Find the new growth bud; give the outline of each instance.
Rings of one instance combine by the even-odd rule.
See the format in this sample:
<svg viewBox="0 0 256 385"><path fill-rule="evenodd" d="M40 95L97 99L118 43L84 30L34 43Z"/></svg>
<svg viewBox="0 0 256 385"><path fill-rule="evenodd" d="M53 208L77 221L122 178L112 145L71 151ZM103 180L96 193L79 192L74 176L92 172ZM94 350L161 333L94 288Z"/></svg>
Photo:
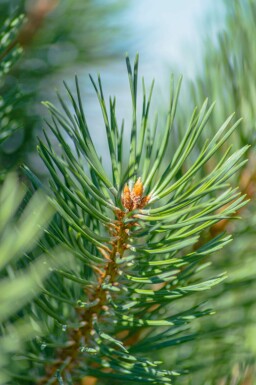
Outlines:
<svg viewBox="0 0 256 385"><path fill-rule="evenodd" d="M127 183L125 186L121 197L122 205L129 211L131 211L135 209L142 208L147 204L150 198L150 196L143 196L144 189L143 184L141 180L141 178L138 178L134 185L131 191Z"/></svg>

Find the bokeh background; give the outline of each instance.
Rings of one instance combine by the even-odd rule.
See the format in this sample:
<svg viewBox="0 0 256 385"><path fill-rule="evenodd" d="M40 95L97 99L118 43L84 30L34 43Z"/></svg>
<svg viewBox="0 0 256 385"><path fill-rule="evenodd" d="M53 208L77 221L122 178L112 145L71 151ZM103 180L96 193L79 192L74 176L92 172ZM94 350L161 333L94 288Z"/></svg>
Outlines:
<svg viewBox="0 0 256 385"><path fill-rule="evenodd" d="M128 84L124 59L126 51L132 59L138 51L140 55L140 72L145 78L148 85L154 77L156 84L157 99L164 98L169 89L165 86L170 72L181 73L188 79L193 79L198 69L202 64L200 60L206 32L216 39L217 33L224 25L224 7L221 0L216 4L208 0L182 0L178 2L165 0L158 2L151 0L134 1L118 0L107 1L101 0L60 0L0 0L0 21L3 22L11 14L23 12L26 16L25 29L20 37L24 51L23 55L9 75L6 88L16 88L23 96L22 101L14 112L19 130L4 145L1 160L5 167L25 161L37 172L42 173L42 165L34 155L35 139L42 130L45 110L40 103L44 100L55 101L55 89L61 90L61 84L64 79L72 85L74 74L78 73L80 81L84 83L83 89L86 97L88 120L93 123L93 131L97 131L101 122L98 116L98 107L95 102L93 91L87 75L101 73L106 94L117 95L119 117L130 118L126 107L129 102ZM101 142L99 135L94 135L98 145L104 150L105 143L103 137Z"/></svg>
<svg viewBox="0 0 256 385"><path fill-rule="evenodd" d="M25 22L17 39L23 48L23 54L0 87L0 95L7 91L23 95L12 112L10 120L4 122L17 128L16 132L1 146L0 163L2 168L12 168L25 163L42 179L48 177L36 154L37 136L41 137L46 112L41 103L42 99L56 102L55 89L63 92L62 80L64 79L72 86L75 73L79 75L88 122L97 147L104 158L106 141L99 107L87 74L101 73L105 94L117 95L117 112L120 119L125 118L129 128L130 107L129 88L124 59L126 51L133 58L138 51L140 55L140 71L148 85L154 77L156 81L153 105L161 112L167 105L169 75L172 71L176 76L184 74L183 86L176 124L181 136L186 120L195 104L201 104L206 97L217 102L215 112L209 123L208 130L216 130L221 122L234 111L243 121L230 143L236 145L251 144L248 167L236 178L241 190L251 198L251 203L240 213L242 220L234 224L226 223L212 230L212 236L224 231L233 232L235 241L215 256L210 269L212 275L228 270L229 279L210 292L208 300L216 310L216 315L194 324L191 336L200 329L206 337L201 341L196 339L193 343L167 349L158 357L178 367L184 367L184 363L193 374L179 381L183 384L254 385L256 379L254 373L256 350L256 306L255 302L256 284L255 240L256 211L255 200L256 167L255 154L256 68L256 2L252 0L158 0L112 0L108 1L100 0L0 0L0 23L12 14L24 12Z"/></svg>

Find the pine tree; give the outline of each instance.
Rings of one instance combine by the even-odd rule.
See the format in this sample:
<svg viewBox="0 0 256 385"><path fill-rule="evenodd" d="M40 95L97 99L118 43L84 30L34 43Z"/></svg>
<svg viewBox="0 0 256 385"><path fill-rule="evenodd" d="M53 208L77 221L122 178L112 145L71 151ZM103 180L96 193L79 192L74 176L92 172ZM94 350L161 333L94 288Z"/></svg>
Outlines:
<svg viewBox="0 0 256 385"><path fill-rule="evenodd" d="M50 173L49 188L44 188L49 198L47 204L41 192L27 193L14 176L9 176L2 187L0 195L0 293L0 384L81 384L85 385L114 383L155 384L217 384L226 372L226 380L242 384L243 380L237 368L231 380L230 370L237 361L234 334L230 333L230 328L241 331L239 322L240 306L251 309L254 296L247 296L254 278L239 274L226 280L226 270L232 271L236 246L231 242L232 222L241 213L246 213L245 205L252 179L245 183L251 163L245 168L247 151L246 138L240 139L240 121L234 122L233 114L216 130L214 105L209 105L207 100L180 124L178 103L181 81L175 82L172 76L170 84L170 99L165 128L150 113L153 83L148 91L142 81L143 103L141 113L137 104L138 74L138 56L132 68L128 57L127 64L132 104L132 124L129 145L125 144L124 123L119 124L116 112L118 106L115 98L110 98L107 106L100 77L91 80L100 104L109 148L110 175L107 160L96 151L86 119L78 79L75 80L75 94L65 83L69 104L59 95L61 111L49 102L44 103L51 114L44 140L40 141L38 151ZM17 126L11 112L16 101L12 95L3 95L1 139L8 137ZM225 318L226 304L242 285L246 285L242 301L235 301L233 307L236 318L230 323L217 322ZM6 23L1 40L8 48L17 31L21 18L16 18ZM20 53L20 48L7 52L3 44L1 69L3 76ZM42 190L41 182L24 166L23 171L31 182L31 190ZM241 220L235 232L238 240L251 235L248 227ZM230 146L234 137L238 138L235 151ZM48 227L47 224L55 207L56 213ZM236 189L240 182L241 193ZM218 309L217 318L212 314ZM58 141L58 149L52 144Z"/></svg>
<svg viewBox="0 0 256 385"><path fill-rule="evenodd" d="M40 244L43 251L51 258L51 248L58 244L73 255L74 260L68 259L55 268L42 287L42 291L23 313L33 317L33 323L43 325L44 336L31 341L19 357L24 363L24 369L16 373L8 372L18 384L82 384L99 383L170 384L186 377L188 366L186 361L177 364L165 357L165 366L160 362L158 351L167 347L174 351L177 346L208 337L212 331L201 332L194 329L202 317L210 316L214 311L205 304L210 289L227 278L225 272L214 276L203 272L208 270L210 254L215 253L231 241L231 235L221 234L204 242L203 231L221 221L234 216L246 203L245 197L227 181L246 163L245 155L248 145L232 152L230 145L212 168L211 163L241 121L231 123L232 116L227 119L216 133L207 139L198 151L197 144L215 107L206 101L200 109L196 108L187 122L187 128L183 138L174 150L170 146L176 130L175 119L181 80L175 86L173 76L170 85L170 100L165 129L161 130L156 119L153 124L149 114L153 85L147 94L143 81L143 102L140 120L137 104L138 72L138 57L136 57L133 70L127 57L127 65L132 101L132 124L128 155L124 141L124 123L119 126L116 115L117 101L111 97L107 108L100 77L91 80L101 107L108 143L111 166L111 176L106 172L105 163L95 149L84 113L78 79L75 83L76 95L65 85L73 111L59 95L62 112L50 103L45 103L53 118L47 125L59 143L59 151L55 150L46 132L44 141L40 141L38 151L51 175L49 198L57 213ZM34 186L38 186L38 181L29 170L25 169ZM202 293L200 301L196 300L198 293Z"/></svg>

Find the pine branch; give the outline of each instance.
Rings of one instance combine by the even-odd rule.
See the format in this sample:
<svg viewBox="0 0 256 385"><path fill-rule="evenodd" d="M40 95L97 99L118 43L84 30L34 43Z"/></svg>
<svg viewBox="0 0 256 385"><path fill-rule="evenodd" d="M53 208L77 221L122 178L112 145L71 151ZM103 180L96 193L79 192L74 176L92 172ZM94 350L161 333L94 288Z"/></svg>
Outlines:
<svg viewBox="0 0 256 385"><path fill-rule="evenodd" d="M19 353L24 349L25 341L34 337L40 331L39 324L36 329L28 316L21 317L22 311L25 305L34 297L38 294L43 281L49 273L49 269L57 265L56 260L48 262L43 255L35 261L31 262L27 257L26 253L28 253L42 235L44 227L53 215L53 211L46 199L40 192L36 194L23 211L22 215L18 218L17 212L22 204L25 192L24 186L19 185L14 175L8 175L0 191L0 301L0 384L5 385L11 377L8 372L9 367L13 365L12 357L14 353ZM20 316L18 320L16 315L19 312Z"/></svg>
<svg viewBox="0 0 256 385"><path fill-rule="evenodd" d="M156 139L156 128L149 130L149 111L152 89L147 99L144 85L143 105L141 123L137 117L137 81L138 59L136 58L133 72L128 58L127 65L133 105L133 115L130 144L131 148L129 161L126 166L123 160L123 128L118 126L116 116L116 103L111 99L108 113L100 77L97 84L92 80L102 110L112 165L112 179L108 175L93 143L86 120L78 83L76 78L76 99L65 84L74 113L59 95L63 113L49 103L45 103L53 117L48 126L59 142L62 153L58 156L46 134L46 144L40 141L39 152L51 175L50 185L52 192L51 201L59 213L48 232L47 242L59 243L72 252L76 259L76 265L64 265L56 269L45 285L45 291L35 302L36 315L52 325L44 344L45 348L38 354L45 370L32 366L30 379L40 377L39 384L77 383L83 378L99 378L121 382L164 384L172 383L175 376L183 373L183 368L167 370L161 368L160 364L145 357L146 352L185 343L200 337L200 333L189 333L186 329L193 322L212 313L202 302L183 306L186 297L209 290L225 279L225 274L203 278L199 275L206 267L205 258L231 241L229 236L221 235L198 246L198 240L203 230L235 214L246 202L237 189L229 186L227 180L245 164L244 156L247 146L231 154L230 147L208 174L200 174L237 127L239 122L231 123L232 117L228 118L213 137L204 144L195 158L193 151L213 111L206 101L200 110L194 110L183 139L172 155L168 154L180 87L180 81L176 87L171 79L170 107L166 120L166 130ZM76 156L69 144L73 140ZM166 166L163 162L165 157L169 160ZM201 338L206 338L207 334L202 333Z"/></svg>
<svg viewBox="0 0 256 385"><path fill-rule="evenodd" d="M253 1L247 0L243 2L235 1L231 4L227 1L222 1L225 13L224 24L214 44L211 34L207 34L199 73L192 86L190 99L192 106L206 96L210 95L217 100L215 112L209 120L208 131L214 133L215 129L231 110L244 117L240 127L234 133L228 142L237 148L247 142L251 145L248 154L249 162L245 169L233 176L233 183L240 185L240 190L248 196L251 200L248 206L238 211L237 215L242 217L243 221L236 221L225 219L216 224L202 235L200 241L204 242L223 231L234 234L234 242L230 243L224 250L217 255L211 268L212 275L224 270L230 272L228 280L224 282L209 295L209 299L218 312L216 316L201 324L200 330L207 325L208 329L216 330L216 335L209 338L207 352L205 348L205 342L198 341L190 344L190 358L191 366L195 365L197 355L198 369L190 377L190 382L194 385L203 384L208 381L213 384L219 384L220 379L229 381L233 379L232 372L239 364L255 368L255 350L253 341L255 340L254 321L252 315L255 311L255 299L253 294L255 290L255 262L253 249L255 233L255 134L255 110L254 106L255 82L255 57L253 48L254 44L252 37L255 33L255 5ZM200 365L206 353L213 358L210 364L203 371ZM184 105L183 113L179 114L180 128L184 123L184 119L188 106ZM198 151L208 136L203 134L198 143ZM174 357L179 357L183 349L179 349ZM212 163L211 168L220 158L216 156ZM242 371L240 381L242 383Z"/></svg>
<svg viewBox="0 0 256 385"><path fill-rule="evenodd" d="M108 231L113 239L111 243L111 250L108 252L101 250L100 251L107 262L102 270L98 269L96 271L98 278L98 284L92 291L92 288L86 289L88 301L88 303L80 303L80 307L77 310L77 317L81 322L84 325L78 329L73 330L70 336L70 340L74 342L68 349L60 352L60 356L57 360L56 366L51 366L48 370L46 367L47 376L40 381L39 384L46 384L51 377L56 373L65 358L70 358L65 370L67 372L72 372L79 364L79 352L84 351L91 351L81 346L81 335L85 346L93 345L95 323L99 323L102 311L108 314L109 308L106 304L110 300L108 290L115 292L119 292L118 275L120 272L117 260L121 261L128 246L127 244L129 231L135 224L135 222L124 223L124 218L134 209L144 207L149 197L142 197L143 187L139 179L135 184L131 192L128 186L125 187L122 199L123 205L127 212L120 210L116 211L116 220L112 223ZM128 354L122 343L101 332L100 336L118 345Z"/></svg>

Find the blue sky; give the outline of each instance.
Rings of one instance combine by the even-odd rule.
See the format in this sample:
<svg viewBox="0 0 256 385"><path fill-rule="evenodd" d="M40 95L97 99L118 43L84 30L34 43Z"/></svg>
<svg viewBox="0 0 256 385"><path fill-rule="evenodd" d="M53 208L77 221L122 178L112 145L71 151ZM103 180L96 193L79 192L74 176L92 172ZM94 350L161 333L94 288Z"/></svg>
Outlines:
<svg viewBox="0 0 256 385"><path fill-rule="evenodd" d="M101 73L106 99L109 95L117 97L117 115L120 121L124 117L129 132L131 112L131 104L124 56L127 50L132 60L136 52L139 52L140 57L139 76L144 75L147 86L153 78L157 81L154 93L157 97L157 104L166 105L168 92L169 74L173 71L176 75L183 74L185 79L193 79L200 57L201 49L206 29L215 38L218 29L222 27L223 9L221 13L222 1L214 2L210 0L129 0L128 7L124 12L122 21L129 26L129 39L121 41L120 45L123 50L122 56L111 62L97 68L89 69L92 74ZM103 122L98 104L92 88L88 82L88 67L84 71L85 87L89 95L86 111L89 123L92 128L92 135L101 154L106 147L106 139L101 135Z"/></svg>
<svg viewBox="0 0 256 385"><path fill-rule="evenodd" d="M133 32L133 50L140 52L141 62L147 61L150 71L158 71L171 66L179 67L179 71L192 76L199 56L200 56L200 50L206 28L211 34L216 35L216 31L221 27L221 11L222 1L200 0L133 0L130 9L128 13L132 27Z"/></svg>

